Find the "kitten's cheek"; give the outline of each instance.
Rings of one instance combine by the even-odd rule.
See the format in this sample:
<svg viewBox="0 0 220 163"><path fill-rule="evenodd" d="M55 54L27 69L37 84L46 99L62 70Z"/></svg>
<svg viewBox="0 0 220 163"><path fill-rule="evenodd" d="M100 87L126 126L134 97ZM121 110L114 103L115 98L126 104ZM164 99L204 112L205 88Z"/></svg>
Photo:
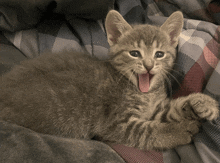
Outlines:
<svg viewBox="0 0 220 163"><path fill-rule="evenodd" d="M152 69L149 73L153 75L156 75L159 69L157 68L153 68L155 69Z"/></svg>
<svg viewBox="0 0 220 163"><path fill-rule="evenodd" d="M138 80L136 75L132 75L132 77L131 75L129 80L137 87L138 87Z"/></svg>
<svg viewBox="0 0 220 163"><path fill-rule="evenodd" d="M162 77L156 73L155 74L151 74L153 75L150 82L150 86L149 91L153 86L154 88L154 85L158 83L158 80L159 82Z"/></svg>

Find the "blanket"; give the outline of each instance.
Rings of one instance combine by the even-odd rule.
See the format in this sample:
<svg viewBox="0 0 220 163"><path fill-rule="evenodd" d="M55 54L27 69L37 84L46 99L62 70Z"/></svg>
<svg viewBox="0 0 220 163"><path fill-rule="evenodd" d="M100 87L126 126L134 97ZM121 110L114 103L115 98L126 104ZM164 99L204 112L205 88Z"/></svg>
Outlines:
<svg viewBox="0 0 220 163"><path fill-rule="evenodd" d="M98 19L103 18L106 13L106 9L113 8L119 11L129 23L136 23L157 25L161 25L171 13L178 10L182 11L184 15L184 26L179 41L177 62L174 68L178 74L183 74L174 81L172 94L173 98L187 95L194 92L202 92L211 96L220 102L220 64L219 60L220 56L220 9L218 1L202 0L114 0L114 7L112 6L113 2L106 1L107 7L98 10L85 9L86 13L76 13L72 12L74 7L79 7L74 0L66 1L70 3L68 10L64 10L67 6L62 0L52 1L45 1L41 0L30 3L24 1L6 0L0 1L0 29L2 32L1 40L6 40L1 48L7 50L7 45L15 48L8 53L0 51L0 59L1 67L8 71L13 65L26 58L33 58L42 54L46 51L56 52L64 50L83 51L102 60L108 59L107 55L109 46L107 42L104 24L104 19ZM180 162L185 163L211 163L220 162L220 119L210 122L204 122L200 133L196 135L193 143L162 152L150 151L141 151L135 148L127 147L119 144L115 145L112 144L106 145L101 142L67 139L36 133L25 128L4 122L0 122L0 162L81 162L118 162L141 163L176 163ZM101 17L97 16L100 10L104 11ZM18 56L12 54L14 51ZM92 13L97 14L94 17ZM13 61L9 62L13 57Z"/></svg>

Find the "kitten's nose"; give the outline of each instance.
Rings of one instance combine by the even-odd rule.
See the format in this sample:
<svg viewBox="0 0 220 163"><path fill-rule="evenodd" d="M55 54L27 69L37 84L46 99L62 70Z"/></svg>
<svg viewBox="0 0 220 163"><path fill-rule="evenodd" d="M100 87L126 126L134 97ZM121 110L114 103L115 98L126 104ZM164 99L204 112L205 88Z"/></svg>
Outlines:
<svg viewBox="0 0 220 163"><path fill-rule="evenodd" d="M152 65L145 65L146 70L149 72L154 66Z"/></svg>
<svg viewBox="0 0 220 163"><path fill-rule="evenodd" d="M154 67L154 61L150 60L145 60L144 62L144 66L148 72Z"/></svg>

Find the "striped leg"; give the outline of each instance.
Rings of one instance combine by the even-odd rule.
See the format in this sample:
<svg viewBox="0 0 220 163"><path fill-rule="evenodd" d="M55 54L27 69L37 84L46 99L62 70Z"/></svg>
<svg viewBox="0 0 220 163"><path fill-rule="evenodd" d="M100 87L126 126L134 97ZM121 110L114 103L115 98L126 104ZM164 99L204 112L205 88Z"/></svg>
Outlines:
<svg viewBox="0 0 220 163"><path fill-rule="evenodd" d="M145 120L139 115L131 112L126 114L121 120L117 119L113 122L106 126L107 127L101 131L106 131L99 134L104 139L118 144L122 144L133 147L136 147L140 149L154 150L158 150L169 149L181 145L187 144L191 142L193 135L199 131L199 125L198 121L187 120L179 122L163 123L157 120L153 120L149 121Z"/></svg>

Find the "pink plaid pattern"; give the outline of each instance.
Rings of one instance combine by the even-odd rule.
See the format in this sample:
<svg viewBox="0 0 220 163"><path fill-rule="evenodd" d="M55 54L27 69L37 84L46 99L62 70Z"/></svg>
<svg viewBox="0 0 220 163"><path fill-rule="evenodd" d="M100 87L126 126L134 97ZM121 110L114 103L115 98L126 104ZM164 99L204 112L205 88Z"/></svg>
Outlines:
<svg viewBox="0 0 220 163"><path fill-rule="evenodd" d="M202 92L202 91L204 87L207 83L207 81L206 79L210 77L217 65L219 61L219 59L214 55L218 54L220 48L220 44L218 43L219 37L220 27L218 27L214 36L213 39L210 40L205 47L204 46L203 52L199 58L186 74L184 79L181 85L179 90L173 95L173 98L177 98L181 96L186 96L192 93L198 92Z"/></svg>
<svg viewBox="0 0 220 163"><path fill-rule="evenodd" d="M111 145L112 148L128 163L164 163L163 160L163 156L161 152L151 151L143 151L136 148L129 147L122 145L117 144L115 145Z"/></svg>

